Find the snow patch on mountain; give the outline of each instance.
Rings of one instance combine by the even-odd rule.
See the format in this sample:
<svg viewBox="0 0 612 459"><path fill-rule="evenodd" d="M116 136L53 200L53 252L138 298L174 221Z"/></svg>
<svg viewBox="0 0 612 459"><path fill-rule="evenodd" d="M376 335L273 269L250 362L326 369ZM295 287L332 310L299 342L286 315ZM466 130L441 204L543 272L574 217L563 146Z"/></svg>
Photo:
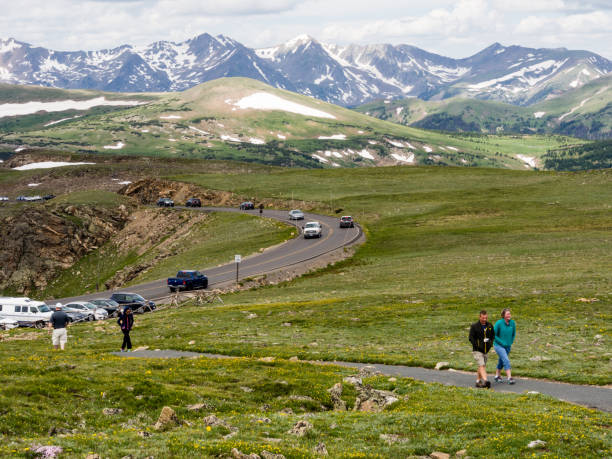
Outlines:
<svg viewBox="0 0 612 459"><path fill-rule="evenodd" d="M524 162L527 166L533 168L537 167L537 159L534 157L520 154L516 154L515 157L520 160Z"/></svg>
<svg viewBox="0 0 612 459"><path fill-rule="evenodd" d="M516 79L529 86L533 86L542 80L548 78L567 62L567 58L562 61L547 60L521 69L501 77L474 84L468 86L469 89L475 91L490 87L500 83L515 79ZM534 76L529 76L529 74L534 74Z"/></svg>
<svg viewBox="0 0 612 459"><path fill-rule="evenodd" d="M18 104L0 104L0 118L8 116L21 116L36 113L40 111L55 112L69 110L88 110L93 107L106 105L111 106L133 106L142 104L142 102L125 100L126 101L114 100L106 100L104 96L96 98L82 101L68 100L52 102L46 102L34 101Z"/></svg>
<svg viewBox="0 0 612 459"><path fill-rule="evenodd" d="M335 119L336 117L330 114L304 105L289 101L272 94L261 92L242 98L233 105L241 109L274 110L279 110L306 116L312 116L322 118L326 118Z"/></svg>
<svg viewBox="0 0 612 459"><path fill-rule="evenodd" d="M91 165L96 163L90 162L67 162L49 161L44 162L40 162L32 163L13 168L13 170L22 171L29 170L44 169L69 166L86 165Z"/></svg>
<svg viewBox="0 0 612 459"><path fill-rule="evenodd" d="M396 153L392 153L391 156L395 159L401 162L412 163L414 163L415 155L413 154L405 155Z"/></svg>
<svg viewBox="0 0 612 459"><path fill-rule="evenodd" d="M122 149L125 145L123 142L119 141L118 143L113 145L108 145L102 147L105 149L114 150L118 150Z"/></svg>
<svg viewBox="0 0 612 459"><path fill-rule="evenodd" d="M328 136L319 136L318 139L321 140L346 140L346 135L344 134L334 134L336 135Z"/></svg>
<svg viewBox="0 0 612 459"><path fill-rule="evenodd" d="M82 115L76 115L76 116L60 119L61 120L52 121L48 123L44 124L44 127L47 127L60 123L70 120L75 119L82 117Z"/></svg>
<svg viewBox="0 0 612 459"><path fill-rule="evenodd" d="M546 113L547 112L541 111L537 112L533 112L535 113L533 114L536 119L542 118Z"/></svg>

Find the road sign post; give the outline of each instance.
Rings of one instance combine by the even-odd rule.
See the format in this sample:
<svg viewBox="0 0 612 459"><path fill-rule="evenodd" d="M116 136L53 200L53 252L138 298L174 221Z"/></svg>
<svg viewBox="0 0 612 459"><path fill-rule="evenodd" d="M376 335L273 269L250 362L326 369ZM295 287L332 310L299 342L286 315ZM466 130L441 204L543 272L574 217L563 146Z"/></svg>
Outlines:
<svg viewBox="0 0 612 459"><path fill-rule="evenodd" d="M234 259L236 266L236 282L238 285L239 275L239 266L241 262L241 255L235 255L235 259Z"/></svg>

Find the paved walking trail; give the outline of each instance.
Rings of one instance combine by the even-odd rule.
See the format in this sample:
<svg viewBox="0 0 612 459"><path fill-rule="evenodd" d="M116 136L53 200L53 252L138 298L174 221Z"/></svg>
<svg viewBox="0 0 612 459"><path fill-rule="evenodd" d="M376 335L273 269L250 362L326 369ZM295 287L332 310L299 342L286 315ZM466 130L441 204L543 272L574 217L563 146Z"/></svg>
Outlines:
<svg viewBox="0 0 612 459"><path fill-rule="evenodd" d="M604 411L612 412L612 388L608 387L579 385L526 378L515 378L517 382L513 385L492 382L492 390L503 392L523 393L532 391L548 395L561 400ZM316 361L307 363L326 364L331 364L358 369L367 366L372 366L384 374L390 376L406 377L427 382L434 382L450 386L469 387L474 387L475 379L475 374L456 370L437 370L399 365L369 364L337 361L329 362ZM234 356L227 356L223 355L171 350L139 350L128 353L112 353L118 356L133 358L237 358Z"/></svg>

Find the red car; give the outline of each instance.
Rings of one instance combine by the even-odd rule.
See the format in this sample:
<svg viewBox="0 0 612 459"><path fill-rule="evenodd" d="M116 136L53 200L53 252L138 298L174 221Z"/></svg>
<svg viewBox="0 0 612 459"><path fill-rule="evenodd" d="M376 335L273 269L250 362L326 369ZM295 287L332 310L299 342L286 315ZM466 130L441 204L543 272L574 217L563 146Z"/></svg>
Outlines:
<svg viewBox="0 0 612 459"><path fill-rule="evenodd" d="M354 221L352 216L343 216L340 218L339 227L342 228L353 228L354 226Z"/></svg>

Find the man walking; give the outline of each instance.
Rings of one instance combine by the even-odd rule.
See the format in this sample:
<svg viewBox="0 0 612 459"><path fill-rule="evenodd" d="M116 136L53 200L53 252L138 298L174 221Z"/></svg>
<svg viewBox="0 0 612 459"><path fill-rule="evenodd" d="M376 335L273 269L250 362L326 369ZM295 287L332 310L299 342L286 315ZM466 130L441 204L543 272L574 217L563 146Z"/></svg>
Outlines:
<svg viewBox="0 0 612 459"><path fill-rule="evenodd" d="M117 322L120 327L122 332L124 336L123 341L121 348L121 352L130 352L132 348L130 333L134 323L134 318L130 307L126 307L123 312L123 313L119 315Z"/></svg>
<svg viewBox="0 0 612 459"><path fill-rule="evenodd" d="M52 331L52 343L55 350L59 349L63 350L67 341L67 328L70 320L67 314L61 310L62 306L60 303L57 303L54 311L50 318L49 327Z"/></svg>
<svg viewBox="0 0 612 459"><path fill-rule="evenodd" d="M490 388L491 384L487 379L486 365L488 353L492 347L495 336L494 326L488 322L487 310L481 310L479 316L479 320L471 325L469 333L469 340L472 344L473 348L473 356L478 365L476 387L481 388Z"/></svg>

